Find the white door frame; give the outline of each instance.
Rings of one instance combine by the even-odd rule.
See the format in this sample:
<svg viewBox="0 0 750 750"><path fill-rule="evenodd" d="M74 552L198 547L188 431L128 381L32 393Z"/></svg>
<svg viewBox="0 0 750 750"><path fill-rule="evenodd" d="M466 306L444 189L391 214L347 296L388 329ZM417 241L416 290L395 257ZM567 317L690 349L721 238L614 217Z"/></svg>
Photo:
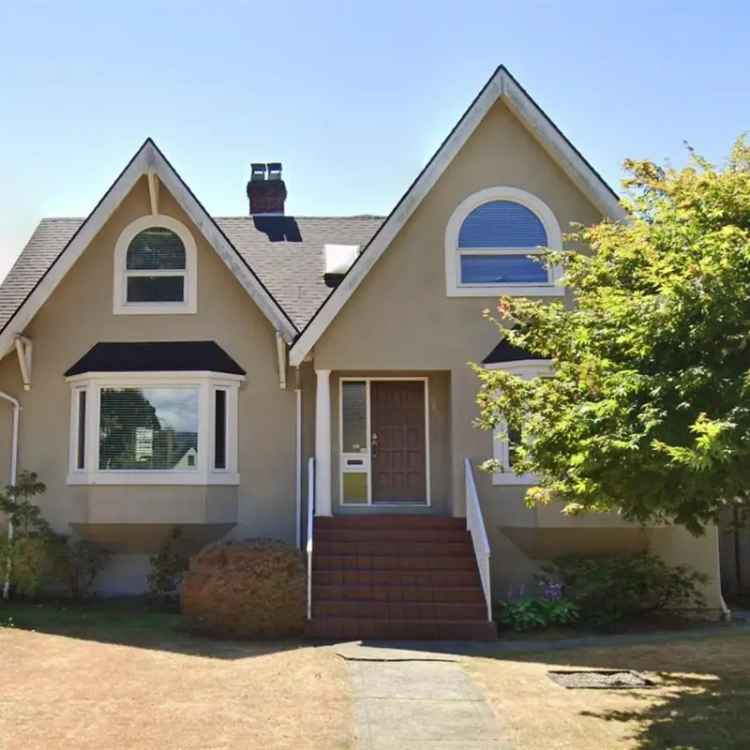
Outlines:
<svg viewBox="0 0 750 750"><path fill-rule="evenodd" d="M431 507L429 399L429 376L383 377L361 377L347 376L338 378L338 422L339 454L338 458L339 470L339 504L344 507ZM383 501L373 502L372 491L371 428L371 383L375 381L424 382L425 439L425 447L426 497L424 502ZM359 453L345 453L343 447L343 382L364 382L366 386L366 431L367 445L366 450ZM346 461L353 461L365 459L365 468L367 475L367 503L345 503L343 485L345 473L360 473L364 469L358 465L347 472Z"/></svg>

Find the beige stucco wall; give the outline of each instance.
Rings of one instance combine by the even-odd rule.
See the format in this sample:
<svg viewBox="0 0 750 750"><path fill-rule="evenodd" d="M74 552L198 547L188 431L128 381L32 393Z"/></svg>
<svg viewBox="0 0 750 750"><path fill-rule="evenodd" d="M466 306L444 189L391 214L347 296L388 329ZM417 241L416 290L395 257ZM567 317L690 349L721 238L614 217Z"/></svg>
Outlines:
<svg viewBox="0 0 750 750"><path fill-rule="evenodd" d="M383 371L444 371L449 385L450 434L437 441L453 447L449 459L449 507L456 516L465 512L463 459L468 456L475 465L492 454L491 436L475 428L477 379L466 363L481 361L500 340L496 329L482 318L482 311L495 306L496 298L457 298L446 296L444 237L449 218L460 202L477 191L494 186L511 186L530 192L544 201L553 211L564 233L573 222L592 224L602 217L505 106L500 103L495 105L316 344L314 352L314 367L339 372L353 370L373 374ZM558 506L530 510L523 503L524 488L492 486L489 476L477 472L476 480L493 547L493 576L496 593L502 594L510 585L527 581L539 565L539 550L594 552L609 548L615 551L645 549L648 543L642 531L611 514L571 519L562 515ZM709 569L717 577L711 544L682 537L678 545L695 567ZM337 484L338 468L334 454L333 483ZM716 590L710 590L711 606L717 605Z"/></svg>
<svg viewBox="0 0 750 750"><path fill-rule="evenodd" d="M34 342L32 392L23 393L15 353L0 361L0 387L22 400L19 467L35 470L49 487L42 503L45 514L57 531L70 534L69 522L174 522L187 520L189 507L196 511L196 522L226 521L229 515L237 516L233 536L270 536L295 541L295 391L280 391L274 329L163 186L160 198L160 211L185 223L197 241L198 313L183 315L113 315L113 251L120 232L133 220L150 212L145 177L133 189L24 331ZM67 485L70 397L63 373L98 341L157 341L162 340L216 340L248 373L239 393L239 464L242 484L237 488L149 487L140 486L87 488ZM0 460L1 482L7 481L6 460L10 410L0 404Z"/></svg>

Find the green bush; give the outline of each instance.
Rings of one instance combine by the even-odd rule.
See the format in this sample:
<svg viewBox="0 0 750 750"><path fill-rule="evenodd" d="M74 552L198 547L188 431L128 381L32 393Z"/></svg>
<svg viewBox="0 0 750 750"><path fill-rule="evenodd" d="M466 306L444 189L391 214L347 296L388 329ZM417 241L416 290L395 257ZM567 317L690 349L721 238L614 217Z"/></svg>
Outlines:
<svg viewBox="0 0 750 750"><path fill-rule="evenodd" d="M606 626L623 620L666 609L699 608L704 602L698 586L707 578L683 566L671 566L656 555L644 554L597 557L570 556L557 559L543 570L549 579L560 582L566 598L573 602L579 611L581 621L596 626Z"/></svg>
<svg viewBox="0 0 750 750"><path fill-rule="evenodd" d="M72 598L81 599L90 595L95 578L105 565L109 558L109 553L94 543L86 540L75 540L67 543L65 547L64 564L64 575Z"/></svg>
<svg viewBox="0 0 750 750"><path fill-rule="evenodd" d="M158 552L150 557L151 571L147 578L148 591L149 597L160 604L169 604L177 601L183 576L188 567L189 559L179 550L179 541L182 532L179 527L174 527L165 540Z"/></svg>
<svg viewBox="0 0 750 750"><path fill-rule="evenodd" d="M0 546L0 560L3 578L7 577L13 589L24 596L35 597L44 583L59 573L64 540L54 534L48 522L42 517L40 508L32 502L32 498L45 492L46 487L33 472L23 471L19 474L16 485L7 486L0 496L0 511L6 513L14 529L13 539L6 539Z"/></svg>
<svg viewBox="0 0 750 750"><path fill-rule="evenodd" d="M65 543L63 538L51 534L35 536L18 536L11 544L6 540L2 545L0 556L6 566L10 558L10 581L14 591L25 597L35 598L44 584L54 581L59 581L65 557Z"/></svg>
<svg viewBox="0 0 750 750"><path fill-rule="evenodd" d="M67 585L73 598L80 598L88 593L97 574L106 562L108 555L95 544L82 540L69 542L66 537L56 534L43 516L39 507L31 499L46 492L46 487L34 472L23 471L19 474L16 485L6 487L4 492L0 494L0 511L7 514L14 528L14 538L0 541L0 574L8 577L14 591L23 596L35 598L44 585L54 583Z"/></svg>
<svg viewBox="0 0 750 750"><path fill-rule="evenodd" d="M500 603L497 620L501 625L519 632L544 629L556 626L564 626L574 624L578 619L578 611L576 606L570 601L564 598L552 599L547 599L539 597L526 597L513 601Z"/></svg>

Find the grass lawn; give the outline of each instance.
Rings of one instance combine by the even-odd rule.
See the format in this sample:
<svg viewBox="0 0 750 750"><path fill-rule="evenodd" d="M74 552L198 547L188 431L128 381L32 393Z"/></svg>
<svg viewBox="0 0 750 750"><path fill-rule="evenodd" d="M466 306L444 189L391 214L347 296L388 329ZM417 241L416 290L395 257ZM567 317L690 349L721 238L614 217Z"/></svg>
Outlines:
<svg viewBox="0 0 750 750"><path fill-rule="evenodd" d="M84 606L0 602L0 750L26 750L66 748L106 750L144 749L217 750L240 748L332 750L354 746L349 689L344 662L329 648L308 646L300 642L245 643L198 638L180 630L180 616L156 612L134 602L102 602Z"/></svg>
<svg viewBox="0 0 750 750"><path fill-rule="evenodd" d="M750 747L750 634L735 633L698 639L634 646L618 646L543 653L503 655L496 658L469 658L466 663L471 676L485 692L499 720L509 731L514 747L525 750L745 750ZM627 668L645 672L658 682L658 687L647 690L567 690L554 684L545 673L554 668L615 669Z"/></svg>

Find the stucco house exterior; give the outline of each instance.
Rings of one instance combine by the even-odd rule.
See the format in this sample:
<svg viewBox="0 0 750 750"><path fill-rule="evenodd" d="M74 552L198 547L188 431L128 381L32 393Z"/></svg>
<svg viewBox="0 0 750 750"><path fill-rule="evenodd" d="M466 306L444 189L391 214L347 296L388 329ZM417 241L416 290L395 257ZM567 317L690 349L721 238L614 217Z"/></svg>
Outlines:
<svg viewBox="0 0 750 750"><path fill-rule="evenodd" d="M211 217L153 141L145 142L86 219L43 219L0 288L0 391L18 401L2 400L5 427L0 431L1 481L11 482L12 465L36 471L48 486L42 509L56 530L96 541L115 553L97 584L102 593L143 592L149 556L176 525L192 550L219 538L276 537L299 545L311 554L310 633L337 636L395 635L484 637L490 600L529 580L542 562L560 554L652 550L671 562L687 564L709 576L704 595L711 611L722 610L716 531L696 539L679 527L640 528L612 514L567 518L556 505L529 510L522 498L533 478L506 471L489 477L475 466L494 453L508 465L509 447L475 427L477 381L467 362L514 369L529 377L542 376L551 363L531 360L502 341L481 315L502 294L557 298L567 295L555 276L528 258L538 246L563 247L570 224L625 218L617 196L504 67L498 68L389 216L298 217L283 212L287 188L279 164L253 164L248 184L249 214L237 217ZM13 415L20 416L15 443Z"/></svg>

